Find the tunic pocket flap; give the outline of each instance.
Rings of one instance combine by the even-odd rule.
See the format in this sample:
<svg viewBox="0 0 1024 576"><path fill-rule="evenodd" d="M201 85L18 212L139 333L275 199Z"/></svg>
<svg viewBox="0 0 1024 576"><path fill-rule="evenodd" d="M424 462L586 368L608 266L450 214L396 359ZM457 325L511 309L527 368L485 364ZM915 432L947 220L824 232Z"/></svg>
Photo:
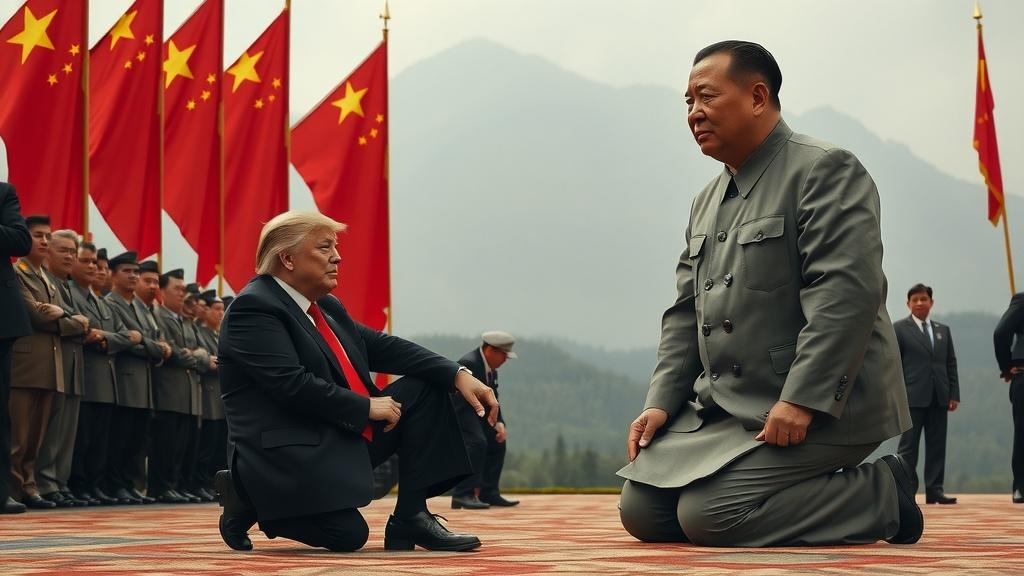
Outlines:
<svg viewBox="0 0 1024 576"><path fill-rule="evenodd" d="M261 433L261 443L263 448L273 448L292 445L298 445L315 446L319 445L321 440L319 432L314 430L299 428L286 428L265 431Z"/></svg>
<svg viewBox="0 0 1024 576"><path fill-rule="evenodd" d="M769 353L774 371L778 374L787 373L795 359L796 347L796 343L788 345L782 346L769 349Z"/></svg>
<svg viewBox="0 0 1024 576"><path fill-rule="evenodd" d="M695 235L690 238L688 245L688 253L690 258L698 258L701 254L706 239L706 235Z"/></svg>
<svg viewBox="0 0 1024 576"><path fill-rule="evenodd" d="M737 242L742 245L761 242L766 239L782 237L785 229L785 216L779 215L777 216L769 216L761 218L742 224L737 231Z"/></svg>

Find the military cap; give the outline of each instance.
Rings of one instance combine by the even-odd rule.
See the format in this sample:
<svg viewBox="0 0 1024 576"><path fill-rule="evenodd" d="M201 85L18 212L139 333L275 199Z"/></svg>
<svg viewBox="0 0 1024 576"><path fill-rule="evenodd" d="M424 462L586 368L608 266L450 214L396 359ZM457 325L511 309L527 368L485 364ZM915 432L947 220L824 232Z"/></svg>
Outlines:
<svg viewBox="0 0 1024 576"><path fill-rule="evenodd" d="M146 272L150 272L159 274L159 267L158 263L154 260L147 260L139 263L139 269L140 273Z"/></svg>
<svg viewBox="0 0 1024 576"><path fill-rule="evenodd" d="M164 282L171 278L179 279L180 280L184 280L184 269L177 269L171 270L161 275L161 280Z"/></svg>
<svg viewBox="0 0 1024 576"><path fill-rule="evenodd" d="M501 331L489 331L482 334L482 339L483 343L499 349L505 352L509 358L518 358L518 355L512 349L515 343L515 338L509 333Z"/></svg>
<svg viewBox="0 0 1024 576"><path fill-rule="evenodd" d="M203 300L209 307L211 305L220 299L217 297L215 289L210 289L205 291L204 291L199 295L199 299Z"/></svg>
<svg viewBox="0 0 1024 576"><path fill-rule="evenodd" d="M96 252L96 256L97 260L109 261L108 257L108 253L106 248L99 248Z"/></svg>
<svg viewBox="0 0 1024 576"><path fill-rule="evenodd" d="M201 292L198 283L188 283L185 288L187 293L191 293L196 296L199 296Z"/></svg>
<svg viewBox="0 0 1024 576"><path fill-rule="evenodd" d="M119 266L130 265L138 266L137 259L137 253L133 251L128 251L109 259L108 263L110 270L115 271L116 272Z"/></svg>

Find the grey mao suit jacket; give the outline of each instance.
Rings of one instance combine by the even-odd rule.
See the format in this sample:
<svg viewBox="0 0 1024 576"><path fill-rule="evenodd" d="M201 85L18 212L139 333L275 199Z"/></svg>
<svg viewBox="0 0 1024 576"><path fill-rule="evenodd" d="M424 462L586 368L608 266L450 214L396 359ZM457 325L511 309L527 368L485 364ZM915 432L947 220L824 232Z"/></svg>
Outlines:
<svg viewBox="0 0 1024 576"><path fill-rule="evenodd" d="M733 177L727 168L695 198L677 269L678 300L664 313L658 359L644 407L665 409L670 420L637 459L618 472L627 479L662 487L680 487L711 474L761 444L754 440L773 405L781 399L810 409L815 413L805 441L818 444L857 445L879 442L900 434L911 426L897 342L885 305L887 285L882 269L879 196L871 177L852 153L793 132L782 120Z"/></svg>

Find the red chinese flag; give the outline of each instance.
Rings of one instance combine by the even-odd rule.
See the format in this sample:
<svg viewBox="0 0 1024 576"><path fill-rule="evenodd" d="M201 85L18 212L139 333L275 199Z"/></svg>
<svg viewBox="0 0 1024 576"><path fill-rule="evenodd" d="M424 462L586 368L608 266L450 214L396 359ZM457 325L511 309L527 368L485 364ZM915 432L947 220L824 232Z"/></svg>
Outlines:
<svg viewBox="0 0 1024 576"><path fill-rule="evenodd" d="M163 207L179 227L182 235L198 255L196 277L198 284L205 285L215 276L220 259L220 199L221 144L218 117L221 95L223 0L206 0L184 24L169 38L164 47L164 184Z"/></svg>
<svg viewBox="0 0 1024 576"><path fill-rule="evenodd" d="M0 92L0 134L6 145L9 169L8 180L18 189L23 214L49 214L55 227L84 231L84 108L85 102L82 75L87 5L85 0L29 0L19 8L0 30L0 76L4 85Z"/></svg>
<svg viewBox="0 0 1024 576"><path fill-rule="evenodd" d="M225 278L234 290L239 291L254 274L257 244L262 226L273 217L288 208L288 153L287 149L288 103L289 17L284 11L224 74L225 140L225 204L224 231L226 246L223 265Z"/></svg>
<svg viewBox="0 0 1024 576"><path fill-rule="evenodd" d="M994 102L990 86L984 49L981 26L978 25L978 71L976 95L976 107L973 146L978 153L980 171L984 178L988 191L988 218L993 225L997 225L1005 210L1003 188L994 120Z"/></svg>
<svg viewBox="0 0 1024 576"><path fill-rule="evenodd" d="M136 0L107 33L90 51L89 90L89 191L101 214L121 243L144 257L157 253L160 248L160 120L158 105L161 69L163 19L163 0Z"/></svg>
<svg viewBox="0 0 1024 576"><path fill-rule="evenodd" d="M387 329L390 303L389 225L388 210L388 140L387 136L388 100L387 45L383 41L364 62L313 110L292 129L292 162L311 189L320 212L348 225L348 229L339 240L339 251L342 257L337 295L357 321L378 330Z"/></svg>

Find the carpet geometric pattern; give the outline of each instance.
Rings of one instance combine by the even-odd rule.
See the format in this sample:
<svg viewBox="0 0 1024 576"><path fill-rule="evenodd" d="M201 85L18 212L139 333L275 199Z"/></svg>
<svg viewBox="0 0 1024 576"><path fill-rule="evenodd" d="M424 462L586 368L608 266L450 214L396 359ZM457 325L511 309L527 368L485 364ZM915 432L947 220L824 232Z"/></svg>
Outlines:
<svg viewBox="0 0 1024 576"><path fill-rule="evenodd" d="M614 495L517 495L523 502L516 508L479 511L451 510L445 497L430 501L431 510L446 516L453 531L477 534L484 546L472 553L384 552L383 529L394 502L389 496L363 510L370 527L370 538L364 550L346 555L309 548L285 539L269 540L253 529L254 552L234 552L223 545L217 533L218 506L210 505L107 507L61 510L0 516L0 574L67 575L275 574L303 576L326 574L431 574L441 575L500 574L652 574L667 573L771 575L816 574L1024 574L1024 505L1012 505L1008 495L960 495L960 503L952 506L923 506L926 524L924 536L916 546L894 546L883 543L852 547L761 549L700 548L689 545L649 545L634 540L620 527Z"/></svg>

